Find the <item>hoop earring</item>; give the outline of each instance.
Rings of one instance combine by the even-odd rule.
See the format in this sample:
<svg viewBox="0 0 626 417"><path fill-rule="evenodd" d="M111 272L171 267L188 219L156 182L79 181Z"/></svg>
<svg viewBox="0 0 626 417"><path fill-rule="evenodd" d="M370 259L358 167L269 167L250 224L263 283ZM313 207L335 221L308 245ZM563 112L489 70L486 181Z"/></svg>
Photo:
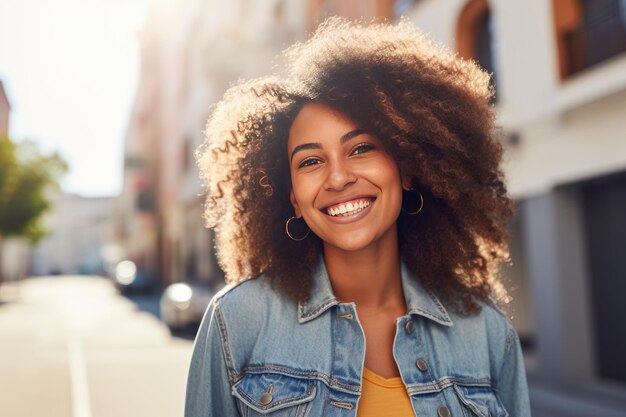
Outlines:
<svg viewBox="0 0 626 417"><path fill-rule="evenodd" d="M311 230L308 227L302 218L290 217L287 221L285 225L286 234L287 234L289 238L295 241L301 241L305 239L309 234ZM307 228L307 230L303 237L295 238L290 232L289 227L290 229L290 222L293 220L302 220L302 224Z"/></svg>
<svg viewBox="0 0 626 417"><path fill-rule="evenodd" d="M411 216L416 215L423 209L424 204L424 200L423 196L421 192L417 191L418 194L420 199L420 203L419 207L416 211L412 211L408 210L404 207L404 203L405 199L403 198L402 210L402 211ZM404 194L411 195L409 194L414 194L413 190L410 190L406 192L403 192L403 197L404 197Z"/></svg>

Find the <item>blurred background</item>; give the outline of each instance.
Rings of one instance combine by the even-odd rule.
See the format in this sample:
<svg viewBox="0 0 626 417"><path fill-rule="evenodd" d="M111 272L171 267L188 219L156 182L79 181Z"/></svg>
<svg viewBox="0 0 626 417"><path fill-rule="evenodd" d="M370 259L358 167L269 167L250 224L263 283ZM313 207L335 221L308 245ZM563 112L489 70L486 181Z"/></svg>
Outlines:
<svg viewBox="0 0 626 417"><path fill-rule="evenodd" d="M303 40L325 17L335 15L396 20L404 16L464 57L478 61L493 77L499 121L504 131L505 169L509 190L519 209L511 227L512 266L505 273L513 300L508 310L523 342L534 416L626 416L626 101L626 0L230 0L0 0L0 416L182 416L187 368L197 324L211 296L223 285L223 275L216 263L212 232L202 227L202 190L193 154L200 143L209 110L234 80L269 74L279 52L297 40Z"/></svg>

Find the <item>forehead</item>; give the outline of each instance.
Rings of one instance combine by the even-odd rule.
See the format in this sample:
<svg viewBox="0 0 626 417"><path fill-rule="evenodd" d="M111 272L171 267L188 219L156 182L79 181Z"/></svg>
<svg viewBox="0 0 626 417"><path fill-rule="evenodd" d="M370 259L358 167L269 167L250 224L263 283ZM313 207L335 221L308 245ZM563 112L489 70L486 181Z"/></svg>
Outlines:
<svg viewBox="0 0 626 417"><path fill-rule="evenodd" d="M344 114L330 107L320 103L310 102L303 106L296 116L290 128L289 133L288 147L289 151L299 144L309 142L320 142L326 140L337 140L346 133L358 128L358 125Z"/></svg>

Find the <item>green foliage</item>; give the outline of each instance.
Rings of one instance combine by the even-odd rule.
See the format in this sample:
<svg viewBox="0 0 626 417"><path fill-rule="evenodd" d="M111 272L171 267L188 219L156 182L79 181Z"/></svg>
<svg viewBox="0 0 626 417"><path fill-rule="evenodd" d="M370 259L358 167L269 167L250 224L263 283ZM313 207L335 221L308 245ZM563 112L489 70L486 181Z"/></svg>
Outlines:
<svg viewBox="0 0 626 417"><path fill-rule="evenodd" d="M0 238L15 236L21 236L35 242L45 234L40 222L42 216L51 206L45 194L46 189L58 186L58 179L67 169L67 165L57 154L49 155L41 154L35 144L28 142L14 143L6 137L0 137Z"/></svg>

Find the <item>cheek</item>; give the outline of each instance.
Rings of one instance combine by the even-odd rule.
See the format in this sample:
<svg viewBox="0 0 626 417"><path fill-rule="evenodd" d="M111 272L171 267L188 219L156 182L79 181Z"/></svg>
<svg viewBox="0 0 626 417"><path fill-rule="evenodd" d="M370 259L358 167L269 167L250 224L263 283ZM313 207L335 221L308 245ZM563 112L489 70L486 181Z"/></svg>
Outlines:
<svg viewBox="0 0 626 417"><path fill-rule="evenodd" d="M397 212L399 216L402 204L402 183L400 174L394 161L386 167L382 167L373 173L378 181L378 185L387 196L387 203L391 214Z"/></svg>
<svg viewBox="0 0 626 417"><path fill-rule="evenodd" d="M308 205L312 204L314 197L314 188L310 182L311 181L303 181L296 178L291 181L292 189L296 200L300 206L300 208L304 210Z"/></svg>
<svg viewBox="0 0 626 417"><path fill-rule="evenodd" d="M374 165L368 169L368 175L374 183L379 185L380 188L389 192L397 192L401 194L402 185L400 173L395 161L391 160L387 160L383 163Z"/></svg>

